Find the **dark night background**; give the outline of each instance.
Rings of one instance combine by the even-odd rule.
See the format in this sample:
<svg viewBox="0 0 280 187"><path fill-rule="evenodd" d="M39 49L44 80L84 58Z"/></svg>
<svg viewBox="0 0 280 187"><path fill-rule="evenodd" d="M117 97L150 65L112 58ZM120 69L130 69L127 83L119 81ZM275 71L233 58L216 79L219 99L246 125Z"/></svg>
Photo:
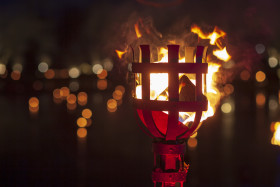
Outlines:
<svg viewBox="0 0 280 187"><path fill-rule="evenodd" d="M0 64L6 64L8 75L0 77L0 186L95 186L100 187L153 186L151 176L153 162L152 141L136 124L141 122L136 118L130 100L130 89L126 79L127 66L116 57L114 49L121 49L121 26L128 22L131 17L150 17L158 31L164 34L177 34L176 25L186 20L186 29L192 24L217 26L226 32L228 37L228 45L233 46L231 53L236 64L234 78L228 82L234 86L234 92L222 100L221 104L228 102L232 104L232 110L226 114L218 107L215 116L205 121L197 136L197 147L188 149L186 162L191 163L186 186L219 186L264 187L271 186L280 187L280 147L270 144L273 133L270 126L271 122L280 120L280 94L279 90L280 68L278 61L276 67L269 67L268 60L271 56L279 59L278 51L280 47L279 0L232 0L228 1L214 0L210 1L202 0L138 0L115 1L73 0L50 0L46 1L24 0L0 0ZM68 69L72 67L79 67L83 64L92 65L109 59L114 65L112 71L108 71L107 88L101 91L97 85L99 80L95 74L82 74L77 78L65 78L45 79L42 73L38 72L38 64L47 56L50 69ZM74 111L66 108L66 100L59 104L53 102L53 89L79 84L79 89L72 92L76 94L81 91L88 93L88 101L85 107L78 105ZM84 108L90 108L93 114L91 127L87 127L87 138L78 138L76 121ZM109 112L106 105L117 85L122 85L127 88L121 104L115 112ZM30 113L28 106L28 98L36 96L40 102L39 111L35 114ZM22 64L21 80L14 80L10 76L15 63ZM266 74L266 80L260 83L255 80L255 73L260 70ZM255 97L260 93L266 97L265 104L259 107ZM244 70L248 71L252 77L245 81L238 75ZM266 48L262 54L256 51L257 43Z"/></svg>

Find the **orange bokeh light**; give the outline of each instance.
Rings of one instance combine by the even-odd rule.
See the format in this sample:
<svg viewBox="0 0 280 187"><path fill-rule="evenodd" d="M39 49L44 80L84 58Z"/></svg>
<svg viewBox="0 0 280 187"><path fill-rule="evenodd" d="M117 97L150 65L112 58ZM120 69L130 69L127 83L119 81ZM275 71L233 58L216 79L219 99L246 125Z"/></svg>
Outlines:
<svg viewBox="0 0 280 187"><path fill-rule="evenodd" d="M240 74L240 78L244 81L245 81L249 80L251 76L249 71L245 70L243 70Z"/></svg>
<svg viewBox="0 0 280 187"><path fill-rule="evenodd" d="M82 112L82 116L87 119L91 118L92 114L92 111L89 109L84 109Z"/></svg>
<svg viewBox="0 0 280 187"><path fill-rule="evenodd" d="M77 99L76 100L76 96L73 94L71 94L67 96L67 103L71 104L75 104Z"/></svg>
<svg viewBox="0 0 280 187"><path fill-rule="evenodd" d="M19 80L21 77L21 72L20 72L16 70L14 71L12 71L11 75L11 79L15 80Z"/></svg>
<svg viewBox="0 0 280 187"><path fill-rule="evenodd" d="M258 107L263 107L265 105L266 99L264 94L262 93L258 93L256 96L256 103Z"/></svg>
<svg viewBox="0 0 280 187"><path fill-rule="evenodd" d="M97 81L97 88L100 90L105 90L107 87L107 80L105 79L101 79Z"/></svg>
<svg viewBox="0 0 280 187"><path fill-rule="evenodd" d="M44 74L45 78L48 79L53 79L55 76L55 71L52 69L48 69Z"/></svg>
<svg viewBox="0 0 280 187"><path fill-rule="evenodd" d="M77 132L77 136L80 138L85 138L87 135L87 129L85 128L78 128Z"/></svg>
<svg viewBox="0 0 280 187"><path fill-rule="evenodd" d="M60 95L62 98L66 98L70 93L70 91L68 87L62 87L60 90Z"/></svg>
<svg viewBox="0 0 280 187"><path fill-rule="evenodd" d="M39 102L38 98L34 97L31 97L29 100L29 106L33 108L35 108L39 106Z"/></svg>
<svg viewBox="0 0 280 187"><path fill-rule="evenodd" d="M188 146L188 147L193 148L197 147L197 139L195 138L189 138L187 142Z"/></svg>
<svg viewBox="0 0 280 187"><path fill-rule="evenodd" d="M105 79L106 78L108 74L106 70L104 69L99 73L98 72L97 77L100 79Z"/></svg>
<svg viewBox="0 0 280 187"><path fill-rule="evenodd" d="M82 106L86 105L87 103L87 97L88 99L87 93L83 92L79 92L77 96L78 100L78 103Z"/></svg>
<svg viewBox="0 0 280 187"><path fill-rule="evenodd" d="M258 71L256 74L256 78L257 82L263 82L266 78L266 76L264 72L262 71Z"/></svg>
<svg viewBox="0 0 280 187"><path fill-rule="evenodd" d="M80 127L86 127L87 125L87 120L83 117L81 117L77 119L77 125Z"/></svg>

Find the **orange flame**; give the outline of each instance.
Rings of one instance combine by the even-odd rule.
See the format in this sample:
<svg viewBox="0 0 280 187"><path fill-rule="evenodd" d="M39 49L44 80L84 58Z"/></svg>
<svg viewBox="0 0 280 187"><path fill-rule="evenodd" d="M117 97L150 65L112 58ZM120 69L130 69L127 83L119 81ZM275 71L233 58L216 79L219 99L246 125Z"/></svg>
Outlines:
<svg viewBox="0 0 280 187"><path fill-rule="evenodd" d="M271 142L273 145L277 145L280 146L280 122L276 122L275 121L273 130L275 131L271 140Z"/></svg>
<svg viewBox="0 0 280 187"><path fill-rule="evenodd" d="M213 32L209 34L205 34L197 25L193 25L191 28L191 32L195 33L196 34L202 39L210 39L210 43L211 45L215 45L216 44L216 40L221 37L223 37L227 34L225 32L221 30L217 27L215 26L214 30Z"/></svg>
<svg viewBox="0 0 280 187"><path fill-rule="evenodd" d="M230 60L231 56L227 53L226 47L225 47L221 50L214 50L213 53L215 56L221 60L226 61Z"/></svg>
<svg viewBox="0 0 280 187"><path fill-rule="evenodd" d="M119 59L123 59L122 58L125 53L127 53L126 49L125 51L115 50L115 51L117 54L119 58Z"/></svg>
<svg viewBox="0 0 280 187"><path fill-rule="evenodd" d="M139 29L139 26L137 22L135 25L134 23L134 27L137 38L143 37L142 36L142 35Z"/></svg>

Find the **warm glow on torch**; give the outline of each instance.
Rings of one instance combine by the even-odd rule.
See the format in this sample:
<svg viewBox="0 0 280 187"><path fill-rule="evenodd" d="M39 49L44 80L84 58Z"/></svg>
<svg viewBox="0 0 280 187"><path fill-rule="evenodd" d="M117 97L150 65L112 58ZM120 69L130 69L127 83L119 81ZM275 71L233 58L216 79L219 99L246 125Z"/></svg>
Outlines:
<svg viewBox="0 0 280 187"><path fill-rule="evenodd" d="M134 24L135 31L137 38L143 37L142 36L142 35L139 29L139 26L137 22L136 24Z"/></svg>

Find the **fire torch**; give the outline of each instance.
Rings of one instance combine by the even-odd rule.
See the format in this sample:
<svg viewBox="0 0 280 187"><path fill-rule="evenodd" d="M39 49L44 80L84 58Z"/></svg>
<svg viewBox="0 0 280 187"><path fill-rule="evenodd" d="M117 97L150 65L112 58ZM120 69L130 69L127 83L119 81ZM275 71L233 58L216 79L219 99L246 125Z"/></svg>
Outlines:
<svg viewBox="0 0 280 187"><path fill-rule="evenodd" d="M204 78L208 71L208 65L206 62L207 47L200 46L194 47L185 47L185 63L179 63L179 45L168 45L168 62L151 63L150 49L150 45L140 45L140 54L139 62L132 63L132 71L135 76L135 94L133 100L134 105L143 124L143 129L147 131L153 138L154 166L152 174L152 179L155 187L159 186L163 187L182 186L186 179L188 168L184 161L184 156L186 148L186 139L196 132L201 125L201 119L203 111L207 111L208 102L207 98L203 95L203 90L206 86ZM167 74L168 86L165 90L161 90L161 94L168 98L163 100L159 96L155 98L153 96L151 81L152 74L163 74ZM188 123L183 123L180 116L183 112L189 115ZM195 82L190 81L187 74L195 74ZM190 59L196 59L189 62L186 61ZM163 82L158 82L159 86Z"/></svg>

